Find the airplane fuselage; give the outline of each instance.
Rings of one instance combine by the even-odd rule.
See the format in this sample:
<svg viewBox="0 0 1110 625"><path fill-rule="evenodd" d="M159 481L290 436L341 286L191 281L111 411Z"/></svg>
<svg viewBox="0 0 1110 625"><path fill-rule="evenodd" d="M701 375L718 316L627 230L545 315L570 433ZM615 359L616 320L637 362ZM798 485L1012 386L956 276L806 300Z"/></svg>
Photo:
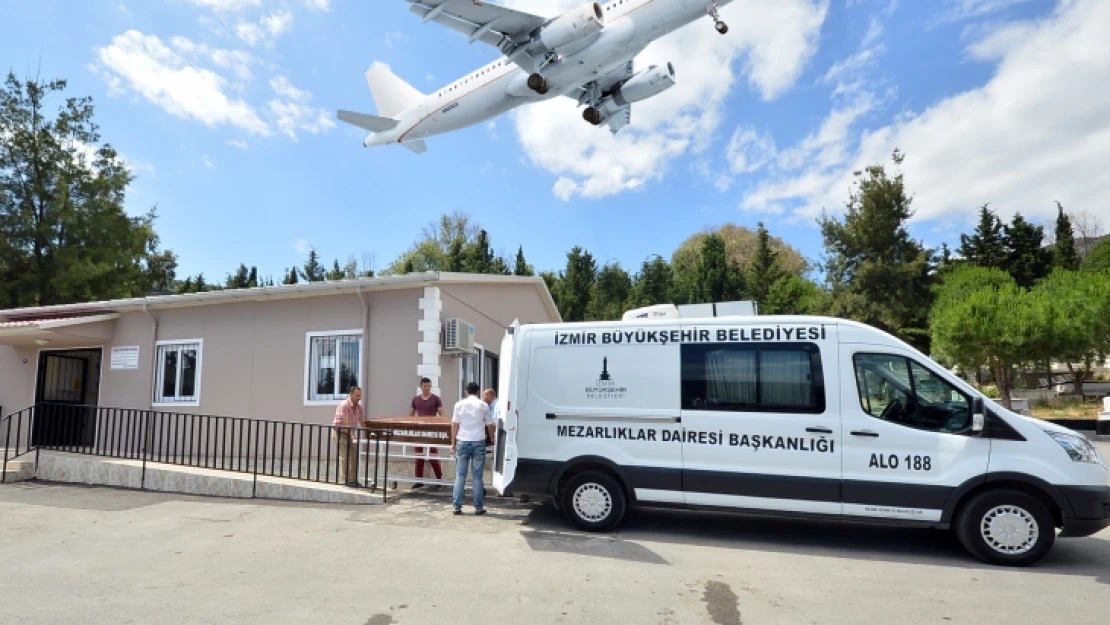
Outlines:
<svg viewBox="0 0 1110 625"><path fill-rule="evenodd" d="M604 5L606 24L603 30L561 51L564 57L542 70L550 88L542 96L527 85L530 72L503 57L429 95L397 116L399 123L390 131L371 133L363 143L368 147L423 139L479 124L523 105L562 96L589 82L621 68L654 41L706 15L711 0L611 0ZM717 5L725 6L733 0L717 0Z"/></svg>

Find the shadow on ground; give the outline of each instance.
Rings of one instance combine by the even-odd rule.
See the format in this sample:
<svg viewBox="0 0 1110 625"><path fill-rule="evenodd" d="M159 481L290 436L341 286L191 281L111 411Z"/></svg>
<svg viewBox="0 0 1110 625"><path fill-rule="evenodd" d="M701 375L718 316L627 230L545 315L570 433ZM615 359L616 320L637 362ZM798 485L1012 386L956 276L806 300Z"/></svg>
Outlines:
<svg viewBox="0 0 1110 625"><path fill-rule="evenodd" d="M551 504L534 504L525 521L529 528L520 533L534 550L554 550L603 557L632 552L624 545L648 542L827 557L989 570L997 568L972 559L951 532L847 523L742 516L738 514L647 509L632 509L617 532L599 535L577 532ZM1091 577L1110 586L1110 539L1089 537L1057 539L1052 550L1040 563L1026 570L1038 573ZM651 552L621 558L665 565L665 560Z"/></svg>

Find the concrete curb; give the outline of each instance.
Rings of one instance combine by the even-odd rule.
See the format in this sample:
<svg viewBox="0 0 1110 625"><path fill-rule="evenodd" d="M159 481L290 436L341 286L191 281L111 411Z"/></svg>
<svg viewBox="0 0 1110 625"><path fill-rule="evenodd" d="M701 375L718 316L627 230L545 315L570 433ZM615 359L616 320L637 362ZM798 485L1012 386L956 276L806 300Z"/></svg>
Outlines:
<svg viewBox="0 0 1110 625"><path fill-rule="evenodd" d="M237 498L252 498L304 502L347 504L376 504L382 502L382 494L330 484L319 484L295 480L258 476L256 490L252 474L247 474L152 463L147 462L144 480L142 461L108 459L56 452L41 452L35 478L51 482L87 484L206 496Z"/></svg>

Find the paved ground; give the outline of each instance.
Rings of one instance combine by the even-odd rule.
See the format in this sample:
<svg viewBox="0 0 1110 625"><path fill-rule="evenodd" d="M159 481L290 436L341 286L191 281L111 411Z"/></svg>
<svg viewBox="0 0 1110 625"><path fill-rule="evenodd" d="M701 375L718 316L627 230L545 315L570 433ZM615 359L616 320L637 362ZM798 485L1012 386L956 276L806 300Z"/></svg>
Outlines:
<svg viewBox="0 0 1110 625"><path fill-rule="evenodd" d="M594 536L573 532L550 507L496 501L489 516L452 517L445 494L409 495L388 506L341 506L212 499L100 488L28 483L0 487L0 624L193 623L361 625L559 623L754 625L829 624L862 625L1047 623L1110 624L1110 531L1085 539L1063 539L1037 568L1016 570L984 566L968 558L952 537L940 532L745 519L734 516L671 512L635 512L618 535Z"/></svg>

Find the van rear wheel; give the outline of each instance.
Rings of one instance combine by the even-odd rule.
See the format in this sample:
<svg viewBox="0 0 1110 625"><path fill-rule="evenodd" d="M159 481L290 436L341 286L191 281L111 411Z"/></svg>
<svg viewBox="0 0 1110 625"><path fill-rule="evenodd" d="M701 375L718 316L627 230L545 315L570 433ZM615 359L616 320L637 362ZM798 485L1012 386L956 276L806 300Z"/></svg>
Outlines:
<svg viewBox="0 0 1110 625"><path fill-rule="evenodd" d="M961 510L955 526L957 536L963 546L974 556L987 563L1009 566L1026 566L1034 564L1046 555L1054 543L1056 534L1052 515L1047 508L1036 499L1021 492L1010 490L992 490L975 495Z"/></svg>
<svg viewBox="0 0 1110 625"><path fill-rule="evenodd" d="M612 477L599 471L587 471L571 477L560 494L560 506L569 520L582 530L597 532L608 531L617 525L623 518L626 508L625 494L619 483Z"/></svg>

